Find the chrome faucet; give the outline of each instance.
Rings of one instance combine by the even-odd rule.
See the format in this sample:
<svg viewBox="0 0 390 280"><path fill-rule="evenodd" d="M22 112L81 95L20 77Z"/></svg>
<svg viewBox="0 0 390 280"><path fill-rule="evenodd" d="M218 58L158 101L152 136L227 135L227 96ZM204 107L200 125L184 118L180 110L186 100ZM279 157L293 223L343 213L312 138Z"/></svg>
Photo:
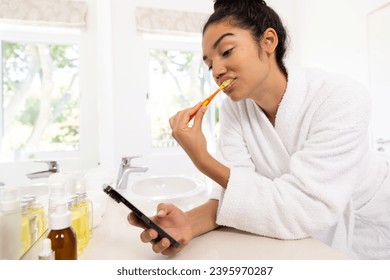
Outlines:
<svg viewBox="0 0 390 280"><path fill-rule="evenodd" d="M52 175L52 174L60 172L60 169L57 161L35 161L37 162L46 163L48 166L48 170L40 171L26 174L26 176L30 179L46 178Z"/></svg>
<svg viewBox="0 0 390 280"><path fill-rule="evenodd" d="M138 158L140 156L135 156L131 157L123 157L120 164L116 186L117 189L126 189L127 187L128 181L128 177L130 173L143 173L147 171L148 171L148 167L144 166L131 166L131 160L135 158Z"/></svg>

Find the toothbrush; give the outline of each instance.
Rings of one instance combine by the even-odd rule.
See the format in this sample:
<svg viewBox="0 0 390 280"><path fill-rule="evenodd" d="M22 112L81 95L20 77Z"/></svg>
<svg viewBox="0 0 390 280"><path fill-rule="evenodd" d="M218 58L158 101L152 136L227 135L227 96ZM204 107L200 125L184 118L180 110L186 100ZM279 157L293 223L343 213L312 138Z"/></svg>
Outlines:
<svg viewBox="0 0 390 280"><path fill-rule="evenodd" d="M220 91L224 89L228 86L230 85L233 80L234 79L228 79L223 82L215 92L203 101L201 107L207 107L212 100ZM189 123L192 120L196 113L196 111L194 114L190 116Z"/></svg>

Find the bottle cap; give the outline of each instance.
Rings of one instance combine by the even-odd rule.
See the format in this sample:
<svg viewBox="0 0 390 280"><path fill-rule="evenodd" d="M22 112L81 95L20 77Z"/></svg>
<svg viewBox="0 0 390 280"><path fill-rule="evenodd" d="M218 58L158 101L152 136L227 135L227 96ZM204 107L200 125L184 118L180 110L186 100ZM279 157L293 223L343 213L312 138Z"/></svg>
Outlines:
<svg viewBox="0 0 390 280"><path fill-rule="evenodd" d="M36 198L34 197L36 196L25 195L27 196L24 196L22 197L21 202L22 204L26 204L28 207L32 205L34 202Z"/></svg>
<svg viewBox="0 0 390 280"><path fill-rule="evenodd" d="M66 201L61 201L63 202L58 203L56 207L56 211L50 216L50 225L51 229L56 230L67 228L71 226L71 213L68 209Z"/></svg>
<svg viewBox="0 0 390 280"><path fill-rule="evenodd" d="M65 187L63 184L57 183L56 184L52 184L50 187L49 202L49 208L52 209L52 208L54 209L59 200L63 199L65 196Z"/></svg>
<svg viewBox="0 0 390 280"><path fill-rule="evenodd" d="M54 258L54 251L52 250L51 243L51 239L47 238L43 240L43 248L41 252L40 251L39 256L38 254L39 260L53 260Z"/></svg>
<svg viewBox="0 0 390 280"><path fill-rule="evenodd" d="M20 202L18 199L18 193L16 189L12 188L8 187L10 188L5 188L1 190L2 192L0 204L0 211L7 212L16 211L21 208L20 207Z"/></svg>
<svg viewBox="0 0 390 280"><path fill-rule="evenodd" d="M61 183L52 183L49 189L50 197L63 197L65 194L65 185Z"/></svg>
<svg viewBox="0 0 390 280"><path fill-rule="evenodd" d="M82 194L86 193L86 180L84 176L81 175L80 174L76 180L76 194Z"/></svg>

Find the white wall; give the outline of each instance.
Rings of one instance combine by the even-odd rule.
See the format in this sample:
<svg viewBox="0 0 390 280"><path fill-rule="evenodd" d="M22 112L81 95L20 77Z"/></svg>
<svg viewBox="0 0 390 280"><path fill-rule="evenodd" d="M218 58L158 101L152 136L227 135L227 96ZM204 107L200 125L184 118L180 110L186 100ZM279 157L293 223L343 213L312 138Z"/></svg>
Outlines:
<svg viewBox="0 0 390 280"><path fill-rule="evenodd" d="M299 27L300 39L298 48L299 48L302 65L312 67L319 67L328 70L341 73L346 74L363 82L368 85L367 48L366 13L364 5L365 0L318 0L314 1L304 0L299 0L298 3L301 8L299 18L300 23Z"/></svg>
<svg viewBox="0 0 390 280"><path fill-rule="evenodd" d="M297 21L300 22L294 25L297 29L298 37L294 39L299 63L303 66L313 67L317 67L347 75L359 81L368 87L369 83L368 67L367 16L369 13L388 2L390 0L293 0L299 7Z"/></svg>

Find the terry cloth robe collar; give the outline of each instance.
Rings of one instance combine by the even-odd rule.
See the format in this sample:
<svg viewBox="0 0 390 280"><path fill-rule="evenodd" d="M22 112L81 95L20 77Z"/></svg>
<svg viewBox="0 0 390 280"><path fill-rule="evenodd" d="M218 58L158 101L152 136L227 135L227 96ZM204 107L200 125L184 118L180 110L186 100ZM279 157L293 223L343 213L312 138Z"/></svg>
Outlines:
<svg viewBox="0 0 390 280"><path fill-rule="evenodd" d="M300 127L292 124L297 122L297 118L302 115L299 111L305 100L307 89L307 81L303 72L293 68L289 73L286 91L281 101L276 115L275 126L273 126L264 112L254 101L249 99L245 101L248 112L251 117L248 123L243 123L243 130L252 129L256 132L252 134L258 136L254 141L259 142L258 147L250 146L247 148L256 155L256 158L251 159L255 162L255 166L259 166L263 175L271 179L279 177L289 171L290 157L293 152L292 148L300 132L292 130ZM253 149L258 149L258 151L253 151Z"/></svg>

